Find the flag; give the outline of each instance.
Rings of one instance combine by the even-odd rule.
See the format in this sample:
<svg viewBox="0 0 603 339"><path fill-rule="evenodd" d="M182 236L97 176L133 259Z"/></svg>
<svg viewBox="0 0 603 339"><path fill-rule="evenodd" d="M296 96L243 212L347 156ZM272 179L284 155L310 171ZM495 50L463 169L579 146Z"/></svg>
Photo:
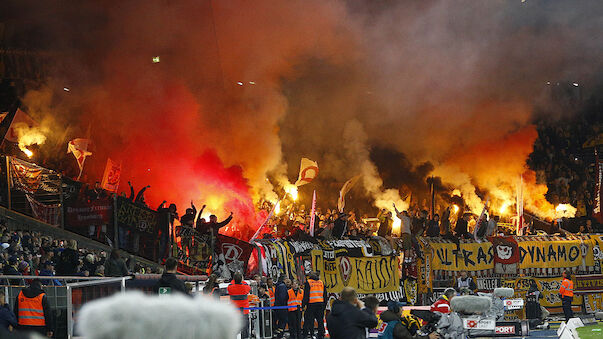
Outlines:
<svg viewBox="0 0 603 339"><path fill-rule="evenodd" d="M120 180L121 169L122 167L121 163L117 163L108 158L102 181L102 188L108 191L113 192L117 192Z"/></svg>
<svg viewBox="0 0 603 339"><path fill-rule="evenodd" d="M88 146L91 140L81 138L77 138L72 140L68 144L68 148L67 153L73 153L74 157L75 157L79 167L80 171L78 178L78 181L81 175L86 157L93 154L88 151Z"/></svg>
<svg viewBox="0 0 603 339"><path fill-rule="evenodd" d="M353 187L360 178L362 176L358 175L354 177L345 182L341 190L340 191L338 202L338 209L340 213L344 213L343 212L345 205L345 196Z"/></svg>
<svg viewBox="0 0 603 339"><path fill-rule="evenodd" d="M311 160L306 158L302 158L301 161L299 174L298 179L295 184L295 186L301 186L311 182L317 175L319 170L317 163Z"/></svg>
<svg viewBox="0 0 603 339"><path fill-rule="evenodd" d="M486 218L486 213L489 201L489 199L488 199L485 204L483 209L476 223L474 228L473 233L474 240L478 241L478 232L481 224Z"/></svg>
<svg viewBox="0 0 603 339"><path fill-rule="evenodd" d="M603 197L603 192L602 188L603 184L603 159L600 159L595 148L595 161L597 177L596 178L594 196L594 201L593 216L599 223L603 223L603 213L601 207L601 201Z"/></svg>
<svg viewBox="0 0 603 339"><path fill-rule="evenodd" d="M314 236L314 226L315 220L316 202L316 192L314 189L313 196L312 207L311 211L310 230L309 228L310 234L310 236Z"/></svg>
<svg viewBox="0 0 603 339"><path fill-rule="evenodd" d="M516 206L517 210L517 214L516 235L522 235L523 230L523 223L524 219L523 214L523 180L521 176L520 175L520 180L517 189Z"/></svg>
<svg viewBox="0 0 603 339"><path fill-rule="evenodd" d="M17 129L25 126L28 128L33 128L39 124L31 118L28 114L19 109L18 108L11 122L5 137L6 140L13 142L18 142L19 136ZM9 118L8 115L4 117L3 116L2 120Z"/></svg>
<svg viewBox="0 0 603 339"><path fill-rule="evenodd" d="M256 231L249 241L250 243L254 242L254 241L259 235L264 226L267 224L274 214L277 206L279 205L281 200L279 199L273 206L268 215L265 221Z"/></svg>

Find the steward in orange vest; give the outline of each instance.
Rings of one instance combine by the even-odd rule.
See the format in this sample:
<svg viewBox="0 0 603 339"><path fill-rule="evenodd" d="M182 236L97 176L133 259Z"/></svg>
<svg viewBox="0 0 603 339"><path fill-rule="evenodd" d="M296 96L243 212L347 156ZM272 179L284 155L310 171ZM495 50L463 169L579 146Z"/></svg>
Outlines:
<svg viewBox="0 0 603 339"><path fill-rule="evenodd" d="M325 304L328 299L326 290L323 283L319 278L319 274L316 272L312 272L306 282L304 286L302 305L305 309L303 335L312 335L314 331L314 322L318 323L317 335L316 339L323 339L325 333L324 322Z"/></svg>
<svg viewBox="0 0 603 339"><path fill-rule="evenodd" d="M299 288L299 283L296 279L292 283L292 288L288 290L288 306L290 307L294 306L296 308L288 308L288 321L289 327L290 339L302 339L301 326L301 308L303 297L303 290Z"/></svg>
<svg viewBox="0 0 603 339"><path fill-rule="evenodd" d="M236 306L240 308L243 314L248 314L250 310L242 310L249 307L249 301L248 296L250 292L250 286L246 282L242 280L242 275L238 272L234 274L233 281L228 285L227 289L230 299Z"/></svg>
<svg viewBox="0 0 603 339"><path fill-rule="evenodd" d="M563 312L567 321L573 317L573 312L571 306L573 300L574 292L574 285L570 278L572 277L568 271L564 271L562 275L563 279L560 287L559 294L561 295Z"/></svg>
<svg viewBox="0 0 603 339"><path fill-rule="evenodd" d="M40 280L33 280L29 288L24 288L18 295L16 299L14 308L19 330L36 332L46 336L52 336L52 313L44 291L42 290L42 286Z"/></svg>
<svg viewBox="0 0 603 339"><path fill-rule="evenodd" d="M269 296L270 304L271 307L275 305L275 287L273 283L273 279L269 277L267 280L267 292Z"/></svg>

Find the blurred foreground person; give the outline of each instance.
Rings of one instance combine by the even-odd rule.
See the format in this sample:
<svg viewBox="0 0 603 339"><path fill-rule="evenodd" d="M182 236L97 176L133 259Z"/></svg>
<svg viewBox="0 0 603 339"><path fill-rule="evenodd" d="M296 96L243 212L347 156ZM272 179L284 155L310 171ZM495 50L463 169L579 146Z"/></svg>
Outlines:
<svg viewBox="0 0 603 339"><path fill-rule="evenodd" d="M333 302L332 310L327 318L327 326L329 330L330 337L334 339L342 338L343 339L366 339L366 328L375 328L378 323L377 317L373 314L363 311L364 303L358 299L356 291L350 287L346 287L342 290L340 299Z"/></svg>
<svg viewBox="0 0 603 339"><path fill-rule="evenodd" d="M146 339L159 338L182 339L234 339L241 326L240 315L232 305L220 302L212 298L201 296L190 298L181 294L176 294L169 298L147 295L137 292L128 292L124 294L117 294L111 297L96 300L85 304L78 314L79 318L78 327L80 334L87 339L132 339L137 338Z"/></svg>

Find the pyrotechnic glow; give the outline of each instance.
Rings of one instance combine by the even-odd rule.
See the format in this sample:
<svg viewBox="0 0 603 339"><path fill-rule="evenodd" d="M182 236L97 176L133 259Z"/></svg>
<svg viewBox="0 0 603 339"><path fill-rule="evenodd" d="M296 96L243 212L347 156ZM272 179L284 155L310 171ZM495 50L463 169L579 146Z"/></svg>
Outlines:
<svg viewBox="0 0 603 339"><path fill-rule="evenodd" d="M508 202L504 202L499 210L500 215L501 214L505 214L507 209L507 208L512 204Z"/></svg>
<svg viewBox="0 0 603 339"><path fill-rule="evenodd" d="M30 127L25 124L19 124L15 127L18 137L18 147L29 157L33 157L33 152L26 147L36 144L41 145L46 141L46 136L42 132L40 128L36 127Z"/></svg>
<svg viewBox="0 0 603 339"><path fill-rule="evenodd" d="M159 63L160 61L160 57L158 56L156 56L152 58L152 62L155 63Z"/></svg>
<svg viewBox="0 0 603 339"><path fill-rule="evenodd" d="M395 213L395 212L392 211L393 220L392 229L392 234L400 236L401 228L401 219L399 219Z"/></svg>
<svg viewBox="0 0 603 339"><path fill-rule="evenodd" d="M576 208L569 204L560 204L556 206L555 210L557 214L558 217L567 217L569 218L574 217L577 210Z"/></svg>
<svg viewBox="0 0 603 339"><path fill-rule="evenodd" d="M459 209L459 206L455 205L453 205L453 211L455 214L458 213Z"/></svg>
<svg viewBox="0 0 603 339"><path fill-rule="evenodd" d="M452 193L453 196L461 196L461 193L459 189L454 189Z"/></svg>
<svg viewBox="0 0 603 339"><path fill-rule="evenodd" d="M279 214L281 209L280 206L280 202L279 200L276 204L274 212L276 216L277 215Z"/></svg>
<svg viewBox="0 0 603 339"><path fill-rule="evenodd" d="M297 201L298 197L298 190L297 186L293 185L288 185L290 186L285 187L285 192L290 195L293 200L293 201Z"/></svg>
<svg viewBox="0 0 603 339"><path fill-rule="evenodd" d="M21 149L30 159L33 155L33 152L25 147L21 148Z"/></svg>

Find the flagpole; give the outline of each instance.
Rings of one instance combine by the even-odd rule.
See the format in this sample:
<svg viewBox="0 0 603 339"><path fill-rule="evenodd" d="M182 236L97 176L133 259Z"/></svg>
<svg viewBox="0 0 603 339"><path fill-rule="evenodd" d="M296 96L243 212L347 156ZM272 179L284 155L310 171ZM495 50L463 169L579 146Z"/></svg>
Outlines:
<svg viewBox="0 0 603 339"><path fill-rule="evenodd" d="M84 157L84 159L82 161L82 165L81 165L79 174L76 180L77 181L79 181L82 174L85 162L86 157Z"/></svg>

